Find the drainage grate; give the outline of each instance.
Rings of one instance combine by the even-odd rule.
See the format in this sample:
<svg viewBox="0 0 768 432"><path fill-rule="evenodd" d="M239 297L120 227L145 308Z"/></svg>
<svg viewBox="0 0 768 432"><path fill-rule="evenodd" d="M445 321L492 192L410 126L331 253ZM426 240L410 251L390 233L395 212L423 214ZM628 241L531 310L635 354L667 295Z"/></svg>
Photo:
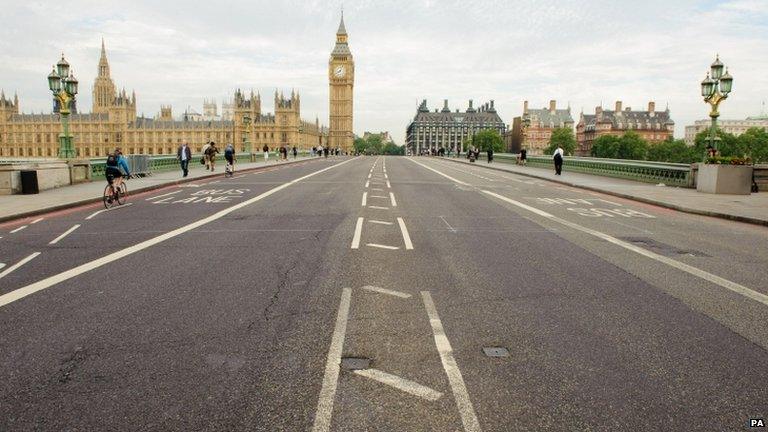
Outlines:
<svg viewBox="0 0 768 432"><path fill-rule="evenodd" d="M367 358L361 357L344 357L341 361L341 368L347 370L359 370L368 369L370 366L371 360Z"/></svg>
<svg viewBox="0 0 768 432"><path fill-rule="evenodd" d="M673 246L662 243L647 237L617 237L620 239L635 244L658 254L666 256L672 256L687 255L697 257L710 257L710 255L700 251L689 249L679 249Z"/></svg>
<svg viewBox="0 0 768 432"><path fill-rule="evenodd" d="M509 356L509 352L506 348L500 347L483 347L482 349L485 355L489 357L507 357Z"/></svg>

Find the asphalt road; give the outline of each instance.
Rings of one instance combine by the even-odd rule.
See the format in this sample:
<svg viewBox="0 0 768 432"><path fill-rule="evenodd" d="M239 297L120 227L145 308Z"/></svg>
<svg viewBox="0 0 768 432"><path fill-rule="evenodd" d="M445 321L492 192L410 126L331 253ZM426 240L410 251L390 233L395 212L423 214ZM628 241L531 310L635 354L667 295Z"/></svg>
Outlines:
<svg viewBox="0 0 768 432"><path fill-rule="evenodd" d="M0 431L140 431L505 431L558 430L719 431L748 430L748 419L768 417L768 228L695 216L538 180L432 158L362 157L308 161L129 196L130 205L103 213L96 204L0 225L0 352Z"/></svg>

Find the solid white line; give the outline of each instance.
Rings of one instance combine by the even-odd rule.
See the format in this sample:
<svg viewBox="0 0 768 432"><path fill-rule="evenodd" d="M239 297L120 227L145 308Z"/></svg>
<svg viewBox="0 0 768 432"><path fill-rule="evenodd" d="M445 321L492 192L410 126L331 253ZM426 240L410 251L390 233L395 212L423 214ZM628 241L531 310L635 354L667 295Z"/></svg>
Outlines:
<svg viewBox="0 0 768 432"><path fill-rule="evenodd" d="M384 245L372 243L367 243L366 245L370 247L379 248L389 250L397 250L400 248L399 247Z"/></svg>
<svg viewBox="0 0 768 432"><path fill-rule="evenodd" d="M99 214L107 211L107 209L103 209L95 212L84 219L88 220L92 219L94 217Z"/></svg>
<svg viewBox="0 0 768 432"><path fill-rule="evenodd" d="M11 292L0 296L0 307L8 304L72 278L163 242L222 218L233 212L257 202L301 181L326 171L343 165L356 159L352 158L337 164L329 166L271 189L255 197L222 210L214 214L174 230L123 249L50 277L44 279Z"/></svg>
<svg viewBox="0 0 768 432"><path fill-rule="evenodd" d="M398 291L368 285L361 288L368 291L386 294L402 298L410 298L412 294L409 294Z"/></svg>
<svg viewBox="0 0 768 432"><path fill-rule="evenodd" d="M369 220L370 223L372 223L386 225L394 225L392 224L394 223L390 222L375 220Z"/></svg>
<svg viewBox="0 0 768 432"><path fill-rule="evenodd" d="M0 279L6 276L18 268L30 261L42 253L40 252L35 252L20 261L4 270L0 275ZM6 296L0 296L0 301L1 299ZM8 295L10 294L5 294Z"/></svg>
<svg viewBox="0 0 768 432"><path fill-rule="evenodd" d="M355 230L351 246L351 249L358 249L360 244L361 232L363 224L363 217L359 217L357 221Z"/></svg>
<svg viewBox="0 0 768 432"><path fill-rule="evenodd" d="M399 390L430 401L437 401L442 395L442 393L412 381L374 369L365 369L361 370L353 370L355 374L368 378L393 387Z"/></svg>
<svg viewBox="0 0 768 432"><path fill-rule="evenodd" d="M365 186L365 188L368 188L370 183L370 181L366 181Z"/></svg>
<svg viewBox="0 0 768 432"><path fill-rule="evenodd" d="M663 263L722 287L768 306L768 295L763 294L739 284L689 265L655 253L627 242L623 241L604 233L590 229L569 221L560 218L538 209L508 198L490 191L483 190L482 192L551 220L602 239L616 245L644 256Z"/></svg>
<svg viewBox="0 0 768 432"><path fill-rule="evenodd" d="M29 224L35 224L45 219L43 218L40 218L36 219Z"/></svg>
<svg viewBox="0 0 768 432"><path fill-rule="evenodd" d="M481 429L459 368L453 354L452 348L447 337L431 296L428 291L421 291L422 298L430 320L436 346L446 373L466 432L480 432Z"/></svg>
<svg viewBox="0 0 768 432"><path fill-rule="evenodd" d="M411 250L413 249L413 245L410 238L409 233L405 224L404 220L400 217L397 218L399 224L405 245L406 250Z"/></svg>
<svg viewBox="0 0 768 432"><path fill-rule="evenodd" d="M397 203L394 194L391 192L389 193L391 201L393 207L396 207L397 205Z"/></svg>
<svg viewBox="0 0 768 432"><path fill-rule="evenodd" d="M24 225L11 231L10 232L11 234L14 233L18 232L28 227L28 225Z"/></svg>
<svg viewBox="0 0 768 432"><path fill-rule="evenodd" d="M340 305L338 310L336 322L328 354L322 386L319 398L312 431L315 432L326 432L330 430L333 407L340 369L341 356L345 337L350 306L351 294L351 288L343 288Z"/></svg>
<svg viewBox="0 0 768 432"><path fill-rule="evenodd" d="M388 179L386 182L387 188L391 188L391 185Z"/></svg>
<svg viewBox="0 0 768 432"><path fill-rule="evenodd" d="M50 242L49 241L49 245L52 245L57 243L62 239L81 226L82 225L77 224L72 227L56 238Z"/></svg>
<svg viewBox="0 0 768 432"><path fill-rule="evenodd" d="M417 164L446 178L452 181L461 185L469 186L469 184L462 181L458 180L430 167L425 165L410 158L406 158L409 160Z"/></svg>
<svg viewBox="0 0 768 432"><path fill-rule="evenodd" d="M144 199L148 201L176 194L177 193L181 192L181 190L177 190L177 191L172 192L161 195L158 195Z"/></svg>
<svg viewBox="0 0 768 432"><path fill-rule="evenodd" d="M389 210L389 208L388 207L374 206L369 206L368 208L384 210Z"/></svg>
<svg viewBox="0 0 768 432"><path fill-rule="evenodd" d="M364 192L362 197L362 201L361 204L363 207L366 206L367 202L367 192Z"/></svg>

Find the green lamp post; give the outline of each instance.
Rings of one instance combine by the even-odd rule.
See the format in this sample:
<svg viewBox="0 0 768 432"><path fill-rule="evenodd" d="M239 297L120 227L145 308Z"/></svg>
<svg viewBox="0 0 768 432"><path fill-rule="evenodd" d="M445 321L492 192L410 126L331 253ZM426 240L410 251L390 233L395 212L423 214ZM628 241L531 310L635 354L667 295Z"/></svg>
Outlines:
<svg viewBox="0 0 768 432"><path fill-rule="evenodd" d="M76 157L76 153L73 146L73 138L69 132L69 121L70 107L78 92L78 81L73 75L67 62L62 53L62 58L56 65L48 77L49 88L52 92L59 104L63 132L59 136L59 149L58 156L61 158L70 159Z"/></svg>
<svg viewBox="0 0 768 432"><path fill-rule="evenodd" d="M715 61L711 65L711 71L701 83L701 90L705 103L710 104L711 110L709 115L711 119L711 125L709 133L709 142L713 149L717 149L717 142L720 138L716 136L717 123L717 119L720 115L718 109L721 102L727 98L732 89L733 78L728 72L724 65L720 60L718 55Z"/></svg>

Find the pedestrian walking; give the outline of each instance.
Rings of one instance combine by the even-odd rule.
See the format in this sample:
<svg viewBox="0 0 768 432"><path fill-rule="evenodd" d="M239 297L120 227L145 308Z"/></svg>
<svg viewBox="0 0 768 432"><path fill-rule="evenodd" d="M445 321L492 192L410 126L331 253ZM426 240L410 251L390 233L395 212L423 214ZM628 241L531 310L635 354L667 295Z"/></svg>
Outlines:
<svg viewBox="0 0 768 432"><path fill-rule="evenodd" d="M493 149L489 147L487 151L487 161L488 163L492 163L494 155Z"/></svg>
<svg viewBox="0 0 768 432"><path fill-rule="evenodd" d="M527 150L525 149L521 149L520 152L519 160L521 165L525 166L527 162Z"/></svg>
<svg viewBox="0 0 768 432"><path fill-rule="evenodd" d="M205 152L206 158L211 171L215 171L215 163L216 155L219 151L215 144L215 142L211 141L210 144Z"/></svg>
<svg viewBox="0 0 768 432"><path fill-rule="evenodd" d="M262 149L263 151L264 159L265 163L268 162L269 156L269 148L267 144L265 144Z"/></svg>
<svg viewBox="0 0 768 432"><path fill-rule="evenodd" d="M202 148L203 160L203 164L204 162L206 170L210 170L210 165L208 157L208 149L210 148L211 142L207 142Z"/></svg>
<svg viewBox="0 0 768 432"><path fill-rule="evenodd" d="M191 150L187 143L183 143L182 145L178 147L177 152L177 159L180 163L183 175L183 177L188 177L188 168L192 155Z"/></svg>
<svg viewBox="0 0 768 432"><path fill-rule="evenodd" d="M561 175L563 162L563 158L564 152L562 148L558 147L555 151L553 155L553 159L555 167L556 175Z"/></svg>
<svg viewBox="0 0 768 432"><path fill-rule="evenodd" d="M326 149L325 147L323 151L324 153L324 157L327 159L328 158L330 149L327 146Z"/></svg>

